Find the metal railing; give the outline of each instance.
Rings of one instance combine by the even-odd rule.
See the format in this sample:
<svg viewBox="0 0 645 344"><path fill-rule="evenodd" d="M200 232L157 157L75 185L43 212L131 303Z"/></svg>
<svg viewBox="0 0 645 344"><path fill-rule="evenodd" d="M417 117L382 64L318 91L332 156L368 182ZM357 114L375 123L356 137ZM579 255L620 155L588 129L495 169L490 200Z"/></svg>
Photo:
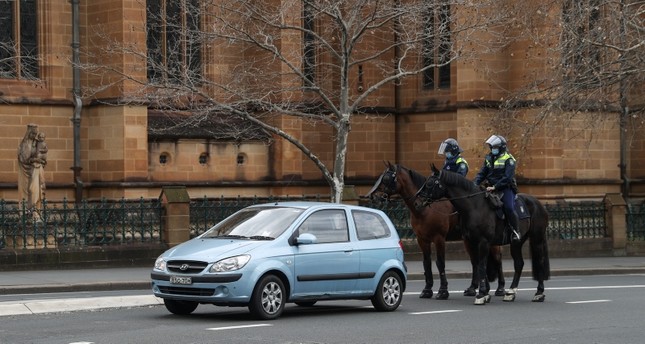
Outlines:
<svg viewBox="0 0 645 344"><path fill-rule="evenodd" d="M256 197L244 198L240 197L234 198L208 198L206 197L190 201L190 238L193 238L203 233L214 225L221 221L235 212L245 207L256 204L292 201L324 201L319 195L314 196L293 196L275 197L271 196L267 197Z"/></svg>
<svg viewBox="0 0 645 344"><path fill-rule="evenodd" d="M0 200L0 241L0 247L25 248L48 248L60 246L113 245L143 242L148 243L162 243L162 225L163 206L158 199L142 199L136 200L116 200L84 201L78 204L65 200L59 203L44 203L42 209L36 214L29 212L22 203L13 203ZM564 240L607 237L608 233L605 217L606 210L603 202L558 202L545 205L549 215L548 238ZM236 211L252 204L292 201L329 201L319 196L287 196L283 197L266 197L208 198L190 200L190 238L195 237ZM388 215L396 227L401 238L408 239L416 238L410 224L409 211L403 202L397 198L376 202L362 198L361 205L382 210ZM628 206L626 215L627 227L627 239L631 241L645 240L645 203Z"/></svg>
<svg viewBox="0 0 645 344"><path fill-rule="evenodd" d="M605 215L606 209L604 203L600 201L596 202L586 201L581 202L558 202L544 205L549 215L549 224L547 228L547 235L549 239L572 239L595 238L603 238L608 236Z"/></svg>
<svg viewBox="0 0 645 344"><path fill-rule="evenodd" d="M569 239L592 238L602 238L607 236L607 227L605 221L605 208L603 202L560 202L553 204L547 204L546 208L549 215L549 224L547 228L547 234L549 239ZM409 220L409 211L401 199L393 198L386 201L373 201L366 199L362 201L362 205L383 210L392 220L397 228L402 238L415 238Z"/></svg>
<svg viewBox="0 0 645 344"><path fill-rule="evenodd" d="M627 232L627 241L645 241L645 202L638 204L629 204L628 207L626 216Z"/></svg>
<svg viewBox="0 0 645 344"><path fill-rule="evenodd" d="M162 207L160 201L156 199L148 200L142 198L138 200L116 200L84 201L79 204L70 202L65 199L60 203L49 203L44 200L42 208L35 212L29 211L23 202L19 203L10 203L0 199L0 238L4 239L3 245L14 248L50 248L61 246L108 245L142 242L161 243L161 223Z"/></svg>

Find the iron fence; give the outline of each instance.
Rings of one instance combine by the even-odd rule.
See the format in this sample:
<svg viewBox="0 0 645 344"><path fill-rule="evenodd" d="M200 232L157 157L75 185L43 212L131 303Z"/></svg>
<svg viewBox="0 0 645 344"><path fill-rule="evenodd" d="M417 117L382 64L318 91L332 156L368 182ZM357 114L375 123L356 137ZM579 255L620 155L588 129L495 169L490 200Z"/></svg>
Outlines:
<svg viewBox="0 0 645 344"><path fill-rule="evenodd" d="M628 205L626 222L627 226L627 240L632 241L645 241L645 202L638 204L630 204Z"/></svg>
<svg viewBox="0 0 645 344"><path fill-rule="evenodd" d="M549 215L549 224L547 228L547 235L549 239L573 239L596 238L603 238L608 236L605 218L606 209L604 203L601 201L596 202L592 201L584 201L580 202L557 202L544 205Z"/></svg>
<svg viewBox="0 0 645 344"><path fill-rule="evenodd" d="M549 215L549 224L547 228L547 234L549 239L569 239L592 238L601 238L607 236L607 229L605 221L605 208L603 202L560 202L552 204L547 204L546 208ZM409 211L401 199L395 198L383 201L373 201L366 199L362 201L362 205L383 210L393 221L402 238L415 238L409 220Z"/></svg>
<svg viewBox="0 0 645 344"><path fill-rule="evenodd" d="M234 198L227 198L223 197L217 198L209 198L205 197L197 200L191 200L190 205L190 238L193 238L203 233L217 223L221 221L235 212L245 207L256 204L292 201L324 201L319 195L313 196L306 196L292 196L276 197L272 196L266 197L256 197L244 198L240 197Z"/></svg>
<svg viewBox="0 0 645 344"><path fill-rule="evenodd" d="M139 242L161 243L161 223L162 207L160 201L156 199L148 200L142 198L138 200L116 200L84 201L78 204L64 200L60 203L43 202L43 207L36 212L28 210L24 203L11 203L0 199L0 240L3 240L2 245L14 248L53 248L59 246L77 246L123 244Z"/></svg>
<svg viewBox="0 0 645 344"><path fill-rule="evenodd" d="M116 200L84 201L78 204L64 200L59 203L44 202L42 209L36 214L32 213L21 203L0 201L0 247L5 246L15 248L48 248L60 246L111 245L142 242L151 243L161 243L163 206L158 199L142 199L136 200ZM564 239L601 238L608 237L604 202L558 202L545 205L549 215L549 223L547 233L549 239ZM270 197L205 198L190 200L190 238L195 237L238 210L254 204L290 201L329 201L319 196L294 196ZM409 211L401 199L395 198L379 201L363 198L358 202L362 205L382 210L388 215L397 229L401 238L410 239L416 238L410 224ZM626 218L627 224L627 238L631 241L645 240L645 203L628 205Z"/></svg>

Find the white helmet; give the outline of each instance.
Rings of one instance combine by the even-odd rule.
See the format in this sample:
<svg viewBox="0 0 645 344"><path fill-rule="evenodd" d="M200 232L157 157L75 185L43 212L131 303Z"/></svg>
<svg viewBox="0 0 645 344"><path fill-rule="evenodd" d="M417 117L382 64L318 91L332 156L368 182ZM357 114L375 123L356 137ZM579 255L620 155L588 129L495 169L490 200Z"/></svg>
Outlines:
<svg viewBox="0 0 645 344"><path fill-rule="evenodd" d="M487 144L492 148L493 147L499 147L501 151L502 150L505 150L507 146L507 142L505 138L503 136L497 135L492 135L484 142Z"/></svg>

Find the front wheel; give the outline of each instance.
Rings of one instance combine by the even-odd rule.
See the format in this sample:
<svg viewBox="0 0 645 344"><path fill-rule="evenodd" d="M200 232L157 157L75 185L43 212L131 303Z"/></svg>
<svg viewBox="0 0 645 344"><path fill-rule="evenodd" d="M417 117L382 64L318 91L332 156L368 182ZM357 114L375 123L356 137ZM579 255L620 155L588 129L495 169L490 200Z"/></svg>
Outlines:
<svg viewBox="0 0 645 344"><path fill-rule="evenodd" d="M403 286L401 278L398 274L392 271L387 271L382 277L378 284L376 292L371 298L372 304L377 311L393 311L397 309L402 301L403 291L402 293Z"/></svg>
<svg viewBox="0 0 645 344"><path fill-rule="evenodd" d="M187 315L193 312L197 307L199 303L191 301L174 300L168 299L164 299L164 304L168 311L174 314L181 315Z"/></svg>
<svg viewBox="0 0 645 344"><path fill-rule="evenodd" d="M248 307L251 313L257 318L263 320L270 320L278 318L284 310L286 298L284 284L279 278L273 275L267 275L259 281L254 290Z"/></svg>

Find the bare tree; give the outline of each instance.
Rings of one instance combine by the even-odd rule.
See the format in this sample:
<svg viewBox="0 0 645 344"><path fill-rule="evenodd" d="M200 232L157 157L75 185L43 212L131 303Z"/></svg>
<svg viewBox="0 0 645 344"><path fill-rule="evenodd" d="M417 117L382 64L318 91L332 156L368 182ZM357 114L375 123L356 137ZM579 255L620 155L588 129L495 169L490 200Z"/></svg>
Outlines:
<svg viewBox="0 0 645 344"><path fill-rule="evenodd" d="M147 0L147 48L115 41L104 35L100 46L125 52L147 62L147 79L136 78L101 63L86 64L85 71L104 75L110 69L111 78L102 77L102 88L115 87L123 78L141 86L137 91L124 91L123 99L148 102L149 106L170 112L191 114L182 118L196 126L202 121L220 118L231 126L230 136L254 128L260 128L293 144L316 165L331 188L332 201L340 203L344 186L345 162L352 117L378 106L383 96L382 90L459 60L473 57L473 52L484 53L504 46L506 13L492 0L471 1L453 0L394 0L255 0L179 1ZM317 125L327 125L333 134L334 161L325 161L307 146L299 135L281 126L279 120L286 117ZM478 48L464 49L470 43ZM85 61L100 61L98 56ZM426 74L431 81L435 76Z"/></svg>
<svg viewBox="0 0 645 344"><path fill-rule="evenodd" d="M525 9L524 13L541 23L537 26L527 27L517 32L514 39L545 48L540 52L544 55L539 57L548 73L525 75L524 87L509 90L509 96L502 105L510 125L520 125L519 121L512 120L516 112L530 107L538 109L535 116L523 127L525 140L530 140L531 133L550 118L556 117L566 122L583 114L589 118L585 123L592 129L601 126L613 113L620 116L621 132L626 132L628 127L641 126L645 121L645 14L645 0L559 0L542 2ZM535 30L541 27L551 30ZM531 21L524 16L523 22Z"/></svg>

